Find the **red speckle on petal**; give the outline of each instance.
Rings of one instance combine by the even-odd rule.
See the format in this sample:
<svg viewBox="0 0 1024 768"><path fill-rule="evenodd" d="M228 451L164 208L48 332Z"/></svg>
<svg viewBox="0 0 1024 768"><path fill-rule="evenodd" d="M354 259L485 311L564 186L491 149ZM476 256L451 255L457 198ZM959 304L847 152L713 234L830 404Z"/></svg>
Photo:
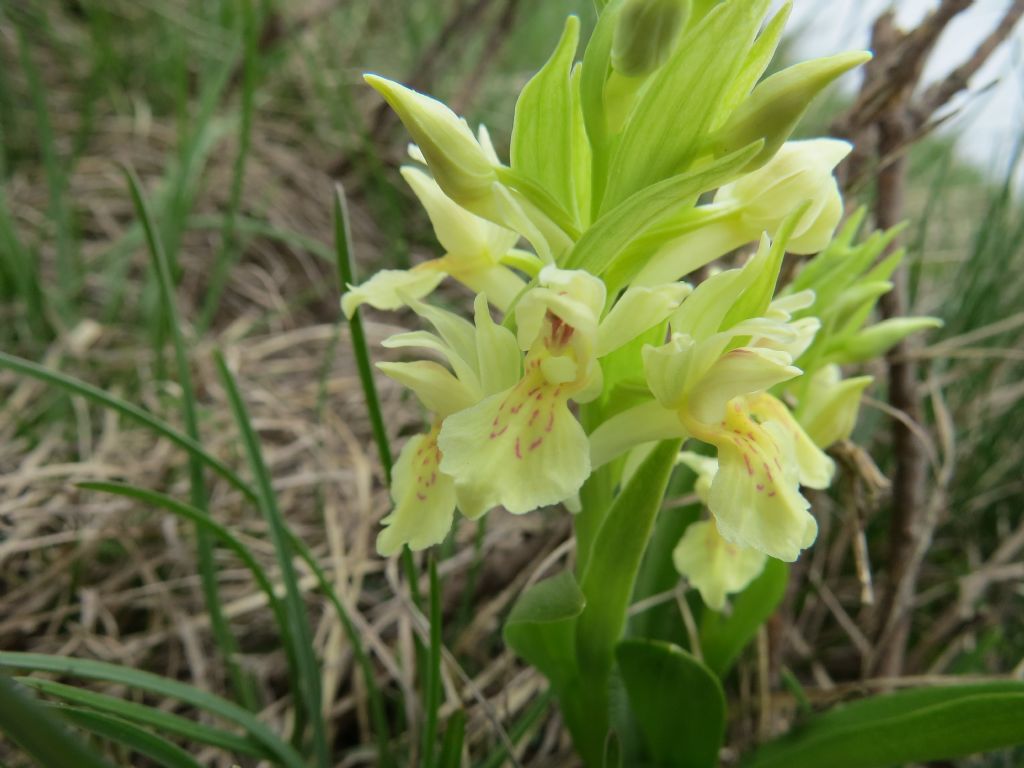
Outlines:
<svg viewBox="0 0 1024 768"><path fill-rule="evenodd" d="M752 467L749 457L746 453L742 454L748 475L753 476L754 473Z"/></svg>
<svg viewBox="0 0 1024 768"><path fill-rule="evenodd" d="M416 497L421 501L426 501L427 497L426 494L421 492L417 492Z"/></svg>
<svg viewBox="0 0 1024 768"><path fill-rule="evenodd" d="M523 458L520 445L520 439L518 436L515 441L514 447L516 458L521 460Z"/></svg>
<svg viewBox="0 0 1024 768"><path fill-rule="evenodd" d="M528 448L529 451L533 451L541 445L543 441L543 437L539 437L532 441Z"/></svg>

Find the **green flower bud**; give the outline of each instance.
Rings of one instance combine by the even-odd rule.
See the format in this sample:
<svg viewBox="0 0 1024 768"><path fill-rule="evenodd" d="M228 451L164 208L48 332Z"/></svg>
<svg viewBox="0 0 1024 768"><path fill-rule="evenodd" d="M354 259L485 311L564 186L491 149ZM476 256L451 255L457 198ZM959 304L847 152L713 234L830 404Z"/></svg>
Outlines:
<svg viewBox="0 0 1024 768"><path fill-rule="evenodd" d="M837 340L834 349L830 351L828 358L833 361L843 363L862 362L882 355L904 338L916 332L931 328L941 327L943 321L932 317L899 317L883 321L867 328L851 336Z"/></svg>
<svg viewBox="0 0 1024 768"><path fill-rule="evenodd" d="M492 194L492 186L497 179L495 162L473 134L467 123L441 102L397 83L374 75L364 75L366 82L379 92L396 112L418 146L428 166L439 186L452 200L469 209Z"/></svg>
<svg viewBox="0 0 1024 768"><path fill-rule="evenodd" d="M763 166L722 187L716 195L715 202L736 205L740 210L740 220L750 240L762 232L767 232L773 237L783 220L800 205L809 202L809 206L795 226L787 247L790 252L801 254L813 253L822 250L829 242L842 214L842 201L832 171L853 147L846 142L830 138L788 142Z"/></svg>
<svg viewBox="0 0 1024 768"><path fill-rule="evenodd" d="M789 137L815 96L843 73L870 60L872 56L868 51L854 51L800 63L785 69L767 78L757 85L746 100L740 105L713 137L712 142L716 154L723 155L742 148L762 138L765 142L764 148L751 162L747 170L756 168L768 161Z"/></svg>
<svg viewBox="0 0 1024 768"><path fill-rule="evenodd" d="M641 77L653 72L665 62L674 47L677 37L685 22L689 11L689 0L626 0L619 12L613 39L611 58L612 65L616 72L626 77Z"/></svg>
<svg viewBox="0 0 1024 768"><path fill-rule="evenodd" d="M799 408L798 421L816 445L824 449L838 441L849 438L855 426L862 394L873 381L872 376L862 376L843 380L839 367L834 365L828 365L814 373Z"/></svg>

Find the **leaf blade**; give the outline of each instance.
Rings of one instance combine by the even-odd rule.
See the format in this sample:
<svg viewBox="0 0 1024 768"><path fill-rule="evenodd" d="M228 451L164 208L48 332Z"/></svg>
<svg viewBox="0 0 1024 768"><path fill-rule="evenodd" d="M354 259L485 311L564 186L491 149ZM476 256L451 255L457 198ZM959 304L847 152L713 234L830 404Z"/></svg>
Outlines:
<svg viewBox="0 0 1024 768"><path fill-rule="evenodd" d="M717 765L718 754L725 731L725 697L718 679L710 669L677 646L660 641L628 640L617 645L616 656L631 704L656 764L678 768L712 768Z"/></svg>
<svg viewBox="0 0 1024 768"><path fill-rule="evenodd" d="M811 768L826 764L833 768L885 768L898 764L955 758L986 751L1024 744L1024 684L1016 683L1017 692L961 693L951 686L925 697L933 702L923 707L917 691L888 694L892 699L870 717L864 718L863 707L878 707L874 699L850 705L809 724L786 737L764 746L741 764L746 768Z"/></svg>

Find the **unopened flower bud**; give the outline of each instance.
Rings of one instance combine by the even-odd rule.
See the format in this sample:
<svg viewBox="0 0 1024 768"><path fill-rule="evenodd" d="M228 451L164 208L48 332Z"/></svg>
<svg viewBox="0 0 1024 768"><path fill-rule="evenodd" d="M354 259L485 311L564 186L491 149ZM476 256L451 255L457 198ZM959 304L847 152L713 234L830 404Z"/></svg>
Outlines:
<svg viewBox="0 0 1024 768"><path fill-rule="evenodd" d="M845 363L862 362L882 355L904 338L919 331L942 326L942 321L933 317L898 317L882 321L838 342L835 349L830 351L828 358L836 362Z"/></svg>
<svg viewBox="0 0 1024 768"><path fill-rule="evenodd" d="M750 163L749 168L756 168L770 159L789 137L815 96L843 73L868 61L872 55L865 51L855 51L803 62L787 68L767 78L757 85L748 97L716 133L713 141L717 154L726 154L763 139L765 144L762 150Z"/></svg>
<svg viewBox="0 0 1024 768"><path fill-rule="evenodd" d="M689 0L626 0L620 11L614 34L611 57L612 65L616 72L627 77L640 77L651 73L663 64L673 50L677 37L685 22L689 11Z"/></svg>
<svg viewBox="0 0 1024 768"><path fill-rule="evenodd" d="M825 366L814 373L800 406L799 421L811 439L818 447L825 449L837 441L849 438L855 426L862 394L873 379L867 375L843 380L839 367L833 364Z"/></svg>
<svg viewBox="0 0 1024 768"><path fill-rule="evenodd" d="M441 102L390 80L369 74L364 76L366 81L381 94L395 111L413 138L438 184L449 198L468 208L491 193L493 183L497 180L494 162L473 134L466 122Z"/></svg>
<svg viewBox="0 0 1024 768"><path fill-rule="evenodd" d="M847 142L830 139L787 142L766 165L722 188L716 196L715 201L739 205L742 225L752 232L766 232L772 237L785 218L803 203L811 202L808 208L797 223L787 244L787 250L801 255L819 251L827 245L842 214L842 201L832 171L853 147Z"/></svg>

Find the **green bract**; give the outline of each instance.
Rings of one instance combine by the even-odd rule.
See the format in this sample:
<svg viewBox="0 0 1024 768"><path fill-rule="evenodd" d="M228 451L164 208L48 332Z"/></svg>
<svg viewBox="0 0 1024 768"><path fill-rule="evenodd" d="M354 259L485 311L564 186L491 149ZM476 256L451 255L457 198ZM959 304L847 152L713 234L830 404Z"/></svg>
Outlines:
<svg viewBox="0 0 1024 768"><path fill-rule="evenodd" d="M394 468L391 511L377 544L383 556L442 542L456 512L474 519L498 507L516 515L558 505L575 513L576 569L532 586L511 614L505 635L510 645L549 679L582 758L588 766L601 766L609 749L622 751L623 765L712 766L723 734L718 679L782 594L786 568L817 536L817 523L802 488L828 488L835 467L823 449L851 434L868 377L843 378L839 365L869 359L933 320L912 317L870 325L871 307L886 290L900 254L877 261L895 233L877 233L854 245L859 216L833 241L844 206L833 172L852 147L837 139L789 140L809 101L836 77L870 58L860 51L798 64L762 80L782 33L788 5L764 24L770 0L618 0L605 5L580 62L578 20L570 16L553 54L518 96L508 165L500 160L482 126L477 132L442 103L375 75L366 78L393 106L417 144L402 174L426 208L445 254L404 271L385 271L347 293L342 302L349 315L363 302L387 311L407 306L433 328L390 337L384 347L424 350L423 359L378 364L381 371L414 391L429 416L427 430L407 441ZM706 516L658 551L697 589L707 606L700 630L707 641L710 667L673 645L634 641L620 646L630 598L673 469L680 461L695 469ZM676 691L650 698L662 673L711 703L689 707L694 746L673 742ZM449 275L475 293L472 320L424 302ZM786 252L811 257L786 286L779 283ZM612 689L611 680L623 680L634 716L622 717ZM727 620L717 617L736 593L737 612Z"/></svg>

